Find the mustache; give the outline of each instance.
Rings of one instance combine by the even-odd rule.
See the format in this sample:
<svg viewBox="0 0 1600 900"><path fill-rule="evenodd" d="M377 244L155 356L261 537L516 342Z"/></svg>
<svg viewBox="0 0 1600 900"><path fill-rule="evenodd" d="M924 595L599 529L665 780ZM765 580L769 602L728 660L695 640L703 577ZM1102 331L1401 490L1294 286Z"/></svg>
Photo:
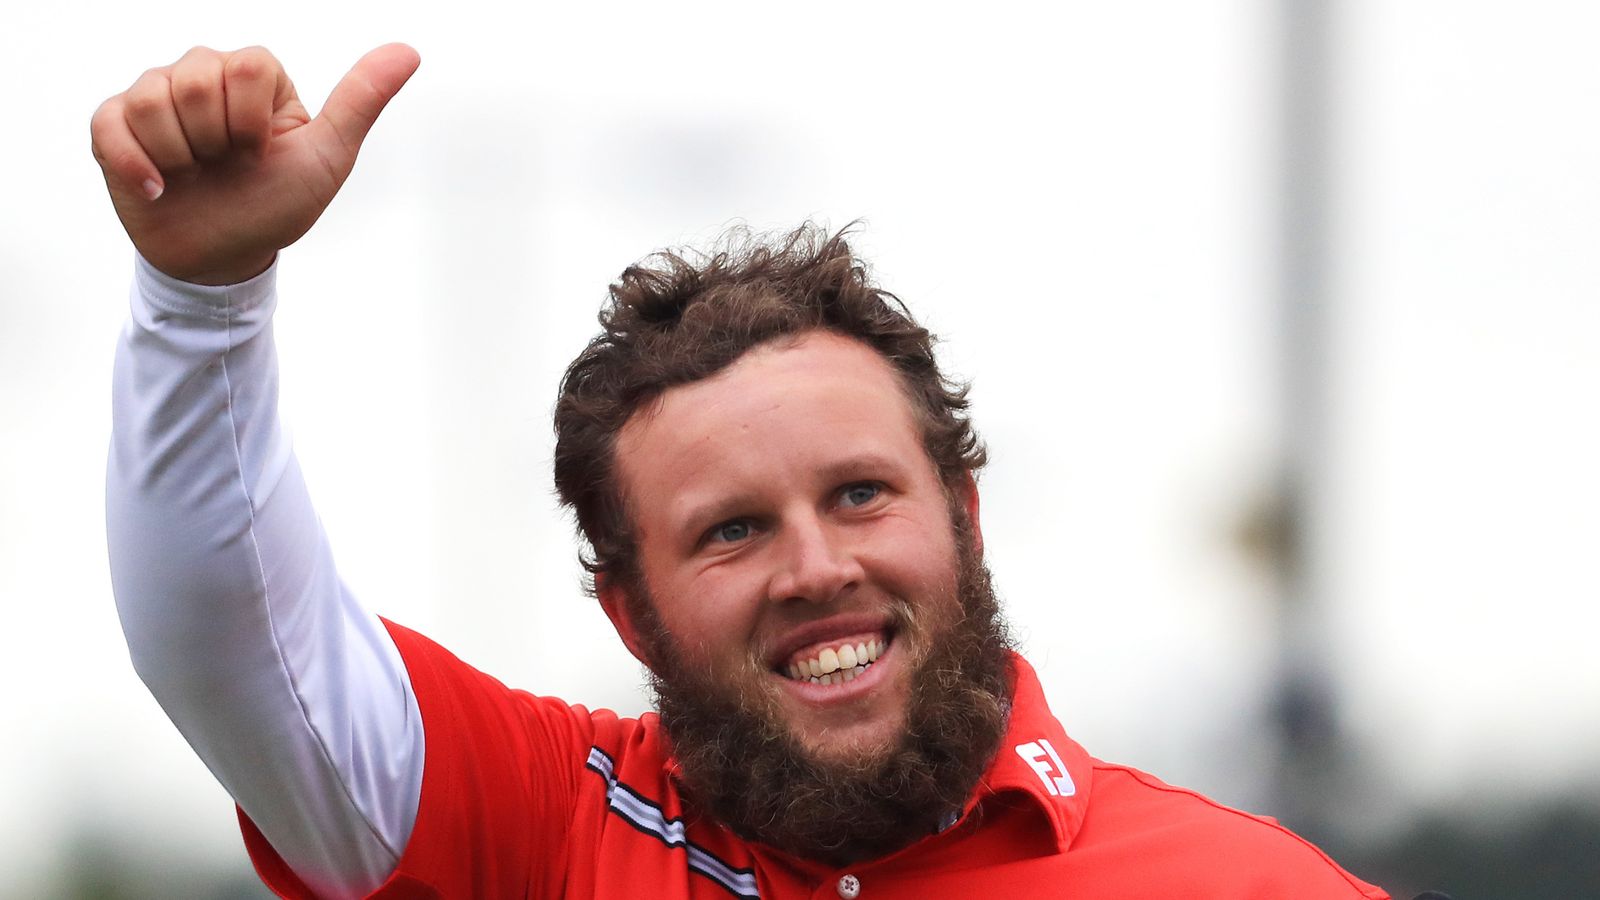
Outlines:
<svg viewBox="0 0 1600 900"><path fill-rule="evenodd" d="M897 636L905 635L919 638L923 618L909 601L897 596L891 596L884 600L860 602L853 604L819 606L814 618L821 619L848 616L884 620L886 631ZM741 664L746 673L757 674L773 671L772 661L781 657L778 647L782 640L770 633L755 637ZM807 621L790 621L783 626L783 631L805 625ZM662 640L670 640L664 635L658 635ZM673 660L680 665L682 660Z"/></svg>

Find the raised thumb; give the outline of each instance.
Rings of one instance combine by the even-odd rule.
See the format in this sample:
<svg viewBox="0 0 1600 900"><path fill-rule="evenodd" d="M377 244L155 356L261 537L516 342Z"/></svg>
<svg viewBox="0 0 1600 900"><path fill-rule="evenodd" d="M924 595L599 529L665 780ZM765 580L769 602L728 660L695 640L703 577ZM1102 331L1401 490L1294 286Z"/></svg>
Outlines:
<svg viewBox="0 0 1600 900"><path fill-rule="evenodd" d="M420 65L420 56L414 49L404 43L392 43L377 48L364 55L334 88L318 117L337 134L339 140L353 155L384 108L403 86Z"/></svg>

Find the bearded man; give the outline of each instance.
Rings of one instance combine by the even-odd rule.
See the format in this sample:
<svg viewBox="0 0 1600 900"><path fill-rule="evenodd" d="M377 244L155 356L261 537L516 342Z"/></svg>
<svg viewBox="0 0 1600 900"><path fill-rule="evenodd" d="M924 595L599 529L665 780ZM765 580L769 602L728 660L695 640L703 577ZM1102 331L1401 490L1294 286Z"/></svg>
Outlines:
<svg viewBox="0 0 1600 900"><path fill-rule="evenodd" d="M806 227L778 240L734 240L710 255L663 253L623 272L601 317L602 331L567 370L556 411L556 483L586 537L592 590L628 648L651 671L659 713L634 720L508 689L419 635L366 613L343 588L276 413L276 364L271 335L276 252L306 233L347 177L369 127L419 63L411 48L392 44L363 57L314 120L266 50L195 51L146 75L95 113L93 143L117 211L141 257L116 369L107 515L117 601L137 669L188 740L236 800L247 847L264 881L289 897L1065 897L1387 897L1281 827L1088 755L1051 716L1033 672L1010 648L985 567L975 474L985 461L960 388L939 374L929 334L869 278L843 238Z"/></svg>

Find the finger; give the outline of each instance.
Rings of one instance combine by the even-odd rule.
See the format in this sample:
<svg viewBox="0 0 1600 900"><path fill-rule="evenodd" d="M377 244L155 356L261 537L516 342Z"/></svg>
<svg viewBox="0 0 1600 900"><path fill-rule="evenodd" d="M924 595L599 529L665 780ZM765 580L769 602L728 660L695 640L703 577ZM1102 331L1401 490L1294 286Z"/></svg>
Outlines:
<svg viewBox="0 0 1600 900"><path fill-rule="evenodd" d="M134 135L161 173L168 175L192 166L194 160L173 103L169 77L166 71L157 69L145 72L126 93L125 111L128 124Z"/></svg>
<svg viewBox="0 0 1600 900"><path fill-rule="evenodd" d="M91 120L92 151L113 188L137 195L141 194L151 200L157 199L164 189L164 181L158 169L133 134L127 123L124 96L120 95L108 100L97 109Z"/></svg>
<svg viewBox="0 0 1600 900"><path fill-rule="evenodd" d="M175 110L193 156L202 163L218 159L227 154L229 143L224 94L223 63L221 54L207 48L197 47L192 49L173 66L170 76L171 92Z"/></svg>
<svg viewBox="0 0 1600 900"><path fill-rule="evenodd" d="M421 60L415 49L403 44L389 44L371 51L361 58L332 91L318 119L330 127L353 163L354 155L380 113L416 70Z"/></svg>
<svg viewBox="0 0 1600 900"><path fill-rule="evenodd" d="M258 152L264 150L271 136L272 116L280 96L294 97L293 89L282 66L270 52L261 47L249 47L229 54L223 68L227 127L230 143L235 149Z"/></svg>

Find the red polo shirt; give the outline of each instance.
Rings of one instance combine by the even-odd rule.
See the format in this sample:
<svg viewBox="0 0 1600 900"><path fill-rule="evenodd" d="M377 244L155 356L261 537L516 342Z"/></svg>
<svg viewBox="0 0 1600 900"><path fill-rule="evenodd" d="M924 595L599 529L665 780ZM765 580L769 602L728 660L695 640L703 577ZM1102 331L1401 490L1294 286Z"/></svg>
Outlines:
<svg viewBox="0 0 1600 900"><path fill-rule="evenodd" d="M1065 734L1046 704L1037 678L1024 660L1015 657L1015 694L1009 729L999 753L957 822L941 832L880 860L834 869L743 840L715 822L685 814L658 719L653 713L636 720L511 690L414 632L389 624L421 707L427 749L420 806L411 838L395 872L374 898L785 898L911 900L997 896L1107 900L1145 897L1387 900L1388 894L1349 875L1312 845L1268 819L1233 810L1135 770L1094 760ZM246 845L264 881L282 897L312 896L241 813Z"/></svg>

